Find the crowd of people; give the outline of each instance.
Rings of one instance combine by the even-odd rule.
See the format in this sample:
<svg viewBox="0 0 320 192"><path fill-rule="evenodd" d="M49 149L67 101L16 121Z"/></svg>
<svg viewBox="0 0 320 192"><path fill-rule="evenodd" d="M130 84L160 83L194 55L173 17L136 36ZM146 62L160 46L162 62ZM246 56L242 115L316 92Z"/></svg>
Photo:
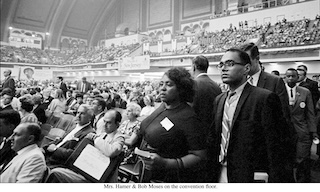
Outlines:
<svg viewBox="0 0 320 192"><path fill-rule="evenodd" d="M320 17L318 14L313 20L305 18L295 21L288 21L284 18L282 21L278 21L274 26L269 23L262 25L255 24L249 27L248 21L240 22L238 27L231 24L229 28L214 32L209 32L205 30L200 30L199 32L191 34L192 42L175 51L166 48L160 53L156 53L149 51L144 51L141 55L159 56L163 54L177 55L182 54L199 54L223 52L231 47L238 46L250 39L259 39L262 48L271 48L295 46L308 45L320 43ZM144 40L141 42L130 45L112 45L108 47L93 48L89 48L85 50L72 49L68 50L43 50L25 47L19 48L11 46L1 45L1 62L17 62L39 64L56 64L58 65L71 64L94 63L112 61L118 58L127 56L144 42L149 42L155 44L159 40L157 36L148 40ZM182 36L186 43L186 36ZM176 36L177 39L181 38L180 36Z"/></svg>
<svg viewBox="0 0 320 192"><path fill-rule="evenodd" d="M44 85L18 92L10 70L4 71L5 80L2 85L0 119L1 126L0 165L0 181L5 183L10 182L45 182L52 183L63 182L92 182L87 176L69 164L69 159L86 139L107 158L121 160L104 182L121 182L124 171L121 167L130 164L135 165L139 161L144 163L140 181L147 182L191 183L196 182L246 183L259 182L256 176L261 173L264 177L263 181L279 183L311 183L311 150L312 142L319 143L320 97L318 84L307 77L308 68L303 65L285 70L285 78L265 72L259 59L259 49L255 44L250 43L226 50L217 67L221 74L222 86L208 78L207 72L209 65L208 59L202 55L194 57L190 70L180 67L174 67L166 71L159 82L109 82L89 83L84 76L74 88L65 83L62 77L57 77L54 85ZM64 133L48 142L43 142L48 134L44 130L44 125L52 123L53 118L62 119L67 115L72 117L71 124L59 124L58 129ZM144 155L135 152L136 147L143 151ZM317 155L320 155L319 144Z"/></svg>

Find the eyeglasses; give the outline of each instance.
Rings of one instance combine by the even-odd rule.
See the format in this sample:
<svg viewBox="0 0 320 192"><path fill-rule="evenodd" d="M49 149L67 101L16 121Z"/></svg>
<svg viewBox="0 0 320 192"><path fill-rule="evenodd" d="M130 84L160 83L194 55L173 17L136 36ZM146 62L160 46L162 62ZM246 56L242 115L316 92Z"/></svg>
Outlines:
<svg viewBox="0 0 320 192"><path fill-rule="evenodd" d="M244 65L242 63L238 63L232 60L228 60L224 62L220 62L217 66L218 69L222 69L224 66L231 67L235 65L235 64L242 65Z"/></svg>

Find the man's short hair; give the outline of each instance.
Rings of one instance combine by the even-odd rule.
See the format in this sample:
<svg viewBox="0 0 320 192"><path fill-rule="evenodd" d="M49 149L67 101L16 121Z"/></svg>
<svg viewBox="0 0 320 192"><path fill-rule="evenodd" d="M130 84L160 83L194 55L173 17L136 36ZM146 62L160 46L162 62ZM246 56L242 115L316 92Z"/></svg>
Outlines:
<svg viewBox="0 0 320 192"><path fill-rule="evenodd" d="M250 42L252 43L245 44L240 47L240 49L246 52L249 51L250 53L249 55L251 59L253 59L257 58L258 60L260 59L259 56L259 50L257 46L254 43Z"/></svg>
<svg viewBox="0 0 320 192"><path fill-rule="evenodd" d="M98 101L98 105L102 107L102 111L104 111L106 107L107 104L103 98L97 97L93 97L95 98L93 99Z"/></svg>
<svg viewBox="0 0 320 192"><path fill-rule="evenodd" d="M244 51L240 49L236 48L231 48L226 51L227 52L236 52L238 53L241 60L241 63L244 65L248 64L252 65L251 64L250 56Z"/></svg>
<svg viewBox="0 0 320 192"><path fill-rule="evenodd" d="M299 69L298 67L297 71L302 71L303 72L303 76L306 76L307 73L306 72L304 69Z"/></svg>
<svg viewBox="0 0 320 192"><path fill-rule="evenodd" d="M287 71L295 71L295 72L298 76L298 71L296 69L292 68L288 68ZM302 69L302 71L303 71L303 70Z"/></svg>
<svg viewBox="0 0 320 192"><path fill-rule="evenodd" d="M63 77L60 76L56 77L61 81L63 81Z"/></svg>
<svg viewBox="0 0 320 192"><path fill-rule="evenodd" d="M13 96L13 92L11 88L4 88L1 93L1 96L5 95L9 95Z"/></svg>
<svg viewBox="0 0 320 192"><path fill-rule="evenodd" d="M115 114L115 123L121 123L122 117L121 113L119 111L112 109L111 109L106 112L114 112Z"/></svg>
<svg viewBox="0 0 320 192"><path fill-rule="evenodd" d="M296 68L304 68L304 71L307 72L308 70L307 66L305 65L300 65Z"/></svg>
<svg viewBox="0 0 320 192"><path fill-rule="evenodd" d="M200 56L195 56L197 57L193 58L192 62L195 66L197 70L202 71L207 71L208 67L209 67L209 63L208 59L204 56L202 55L198 55Z"/></svg>
<svg viewBox="0 0 320 192"><path fill-rule="evenodd" d="M26 123L27 125L27 127L26 127L29 134L34 136L34 143L38 143L40 141L41 135L41 129L39 125L35 123Z"/></svg>
<svg viewBox="0 0 320 192"><path fill-rule="evenodd" d="M83 94L81 93L77 93L75 97L77 99L78 98L82 98L83 100Z"/></svg>
<svg viewBox="0 0 320 192"><path fill-rule="evenodd" d="M4 124L8 125L9 124L15 125L14 126L14 127L18 126L20 124L21 120L20 114L16 111L12 109L8 110L6 110L0 111L0 119L3 119L4 120Z"/></svg>

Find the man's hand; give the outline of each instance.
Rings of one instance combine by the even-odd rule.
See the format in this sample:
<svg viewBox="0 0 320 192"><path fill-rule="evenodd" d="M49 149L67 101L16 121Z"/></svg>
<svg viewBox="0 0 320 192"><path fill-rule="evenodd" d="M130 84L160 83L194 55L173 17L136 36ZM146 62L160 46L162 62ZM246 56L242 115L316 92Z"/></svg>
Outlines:
<svg viewBox="0 0 320 192"><path fill-rule="evenodd" d="M47 149L47 151L52 152L54 152L57 148L55 144L50 144Z"/></svg>

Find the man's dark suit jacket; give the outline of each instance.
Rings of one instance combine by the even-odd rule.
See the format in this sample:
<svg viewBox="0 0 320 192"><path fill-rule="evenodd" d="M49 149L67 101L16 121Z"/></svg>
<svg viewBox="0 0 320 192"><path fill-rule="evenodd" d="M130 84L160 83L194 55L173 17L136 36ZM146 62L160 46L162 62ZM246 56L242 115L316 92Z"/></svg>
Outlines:
<svg viewBox="0 0 320 192"><path fill-rule="evenodd" d="M6 139L8 140L3 140L3 146L1 150L0 148L0 165L3 165L4 168L13 158L16 154L16 152L11 149L11 140L9 139L10 140Z"/></svg>
<svg viewBox="0 0 320 192"><path fill-rule="evenodd" d="M39 105L33 110L33 112L36 116L38 118L38 122L39 120L42 124L46 123L47 119L46 115L45 114L45 108L44 110L43 106Z"/></svg>
<svg viewBox="0 0 320 192"><path fill-rule="evenodd" d="M205 129L206 133L208 133L210 125L212 124L213 118L212 120L213 110L213 104L216 97L220 94L221 94L221 90L218 84L212 80L206 75L201 75L195 79L195 94L193 103L193 107L202 124Z"/></svg>
<svg viewBox="0 0 320 192"><path fill-rule="evenodd" d="M48 146L45 146L44 149L46 152L46 157L47 165L53 166L56 165L64 165L65 161L67 160L74 150L77 145L81 140L85 138L88 133L94 132L94 131L91 125L88 125L76 133L75 132L74 138L76 138L65 142L63 145L58 148L53 152L48 152L47 149ZM64 136L65 137L66 135L72 131L73 130L69 130L69 132L66 132ZM60 143L63 139L63 138L59 141L54 143L56 144ZM51 144L50 142L49 146Z"/></svg>
<svg viewBox="0 0 320 192"><path fill-rule="evenodd" d="M68 89L67 88L66 84L63 82L61 82L59 89L61 89L62 90L65 97L66 99L66 93Z"/></svg>
<svg viewBox="0 0 320 192"><path fill-rule="evenodd" d="M86 93L90 90L92 89L91 86L91 84L90 83L86 81L87 82L84 82L86 84L84 93ZM77 90L82 91L81 89L83 88L81 86L83 82L82 83L82 81L78 83L77 86Z"/></svg>
<svg viewBox="0 0 320 192"><path fill-rule="evenodd" d="M11 89L13 94L15 95L16 90L15 89L15 81L11 76L5 80L2 85L2 89L6 88L10 88Z"/></svg>
<svg viewBox="0 0 320 192"><path fill-rule="evenodd" d="M283 169L286 162L283 158L287 154L281 140L284 136L283 127L287 126L283 116L279 97L275 94L267 90L252 86L248 83L244 88L237 105L232 123L227 158L227 168L228 182L239 182L249 183L254 181L254 171L264 171L268 173L269 177L269 182L286 182L289 173ZM223 93L218 96L215 101L215 112L213 142L215 142L215 153L217 169L217 179L219 178L221 165L218 161L220 150L222 126L222 120L225 102L227 97L227 93Z"/></svg>
<svg viewBox="0 0 320 192"><path fill-rule="evenodd" d="M286 88L283 79L278 76L273 75L266 72L262 71L259 78L257 86L258 87L266 89L275 93L279 96L282 108L283 114L287 122L288 126L283 128L283 131L288 134L286 134L286 138L283 139L283 142L288 143L287 155L286 157L289 162L288 163L288 167L290 163L292 167L295 157L296 149L296 145L297 135L293 125L291 121L291 116L289 106L289 100ZM290 169L292 168L287 168Z"/></svg>
<svg viewBox="0 0 320 192"><path fill-rule="evenodd" d="M312 80L308 78L305 80L307 81L303 81L298 85L306 88L311 92L313 103L314 106L316 106L316 104L320 97L320 94L318 88L318 84L317 82Z"/></svg>
<svg viewBox="0 0 320 192"><path fill-rule="evenodd" d="M0 111L9 110L13 110L13 107L10 105L12 104L8 105L5 107L0 109Z"/></svg>

